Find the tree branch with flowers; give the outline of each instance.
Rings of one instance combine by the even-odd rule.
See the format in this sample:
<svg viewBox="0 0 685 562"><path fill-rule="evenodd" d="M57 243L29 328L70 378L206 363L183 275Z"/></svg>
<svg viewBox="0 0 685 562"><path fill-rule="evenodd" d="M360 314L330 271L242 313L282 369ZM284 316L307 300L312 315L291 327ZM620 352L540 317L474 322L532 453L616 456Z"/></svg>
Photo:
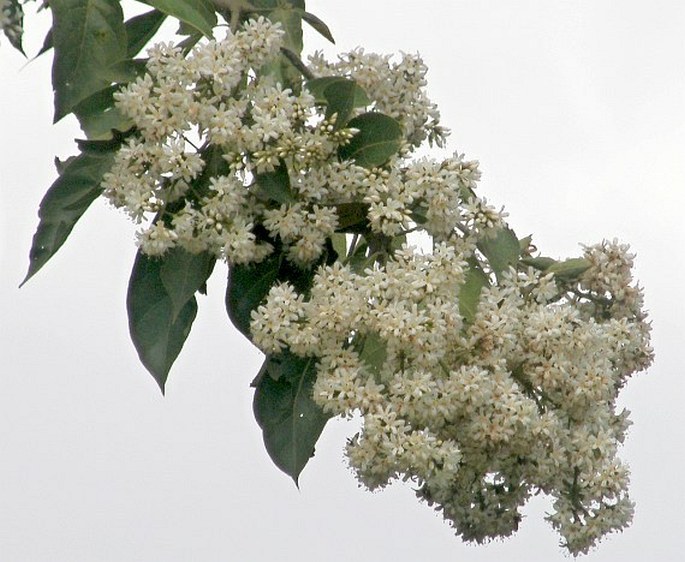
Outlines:
<svg viewBox="0 0 685 562"><path fill-rule="evenodd" d="M297 482L327 421L334 416L363 418L361 429L346 445L347 461L360 482L371 491L398 479L413 482L418 498L439 510L464 540L482 542L516 532L526 500L539 492L551 498L550 522L571 554L585 553L605 534L625 528L632 519L628 468L616 455L630 423L627 410L617 411L617 396L631 375L649 367L653 357L641 290L632 279L633 254L617 240L584 246L581 256L560 260L540 255L530 236L520 237L506 223L506 215L478 194L479 163L462 155L416 158L418 147L445 148L448 133L427 93L426 68L419 55L385 56L354 49L329 62L318 52L303 60L302 25L308 24L332 41L328 25L306 10L304 0L148 0L149 11L127 19L118 0L48 0L54 21L40 54L52 50L56 121L73 113L84 132L77 154L57 163L58 176L41 203L26 282L53 257L92 202L101 196L139 225L137 252L128 288L127 307L131 337L142 362L162 389L198 313L197 293L203 294L217 263L227 265L226 309L231 323L266 355L254 381L254 412L272 461ZM14 48L22 49L23 4L16 0L0 0L0 26ZM141 56L166 20L179 21L175 42L155 43Z"/></svg>

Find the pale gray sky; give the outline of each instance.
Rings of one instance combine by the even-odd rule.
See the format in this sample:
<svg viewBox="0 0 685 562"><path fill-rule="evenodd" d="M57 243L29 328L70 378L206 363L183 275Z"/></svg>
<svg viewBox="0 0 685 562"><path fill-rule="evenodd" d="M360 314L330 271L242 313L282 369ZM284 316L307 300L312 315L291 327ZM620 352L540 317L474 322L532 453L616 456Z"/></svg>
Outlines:
<svg viewBox="0 0 685 562"><path fill-rule="evenodd" d="M164 399L129 343L124 296L134 252L132 227L125 218L98 201L79 223L64 248L25 288L16 289L24 274L39 201L55 175L52 159L74 153L72 138L80 135L72 121L51 127L50 56L26 65L3 40L0 49L2 132L0 136L0 556L1 562L162 561L469 561L564 561L556 534L541 520L548 502L535 498L517 536L485 547L464 546L440 517L416 501L409 486L400 484L374 495L360 489L341 459L345 438L354 432L354 423L330 423L302 478L300 491L270 463L252 415L250 383L261 357L229 324L223 308L225 268L217 267L188 342L172 372ZM309 0L308 8L329 24L339 44L334 49L309 33L309 48L348 50L359 44L377 52L421 52L429 66L429 91L453 132L449 148L479 159L484 173L480 190L494 205L505 205L517 234L530 234L543 253L557 257L578 255L579 244L617 237L632 244L654 327L655 365L629 383L621 402L632 411L633 426L621 456L631 464L636 517L632 528L603 542L587 561L681 560L685 494L681 476L685 459L685 382L682 371L684 300L680 293L685 275L683 210L685 178L685 4L676 1L444 0L426 2ZM42 33L29 33L28 52L33 53L42 41Z"/></svg>

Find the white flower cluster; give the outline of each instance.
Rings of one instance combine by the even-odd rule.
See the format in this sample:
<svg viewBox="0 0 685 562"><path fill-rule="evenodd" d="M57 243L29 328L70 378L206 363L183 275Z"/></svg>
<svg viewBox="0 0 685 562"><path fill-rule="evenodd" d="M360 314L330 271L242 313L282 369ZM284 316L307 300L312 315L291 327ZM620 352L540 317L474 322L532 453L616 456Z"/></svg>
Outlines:
<svg viewBox="0 0 685 562"><path fill-rule="evenodd" d="M363 416L363 430L348 443L347 456L360 481L372 490L396 479L410 479L419 485L418 495L439 509L465 539L480 541L513 533L521 519L520 508L532 494L541 491L554 497L554 511L549 519L573 554L584 553L604 534L625 527L631 520L633 506L627 495L628 469L615 457L628 425L627 412L615 412L618 391L628 376L647 367L653 358L639 290L630 284L631 257L624 246L607 242L586 249L586 257L593 264L578 284L558 285L551 275L510 270L499 283L484 287L473 322L465 322L458 296L478 250L463 236L437 245L426 255L404 245L386 264L357 272L340 263L320 268L307 298L285 283L272 288L265 302L252 315L253 340L268 354L287 348L299 355L319 358L314 398L328 413L347 416L357 412Z"/></svg>
<svg viewBox="0 0 685 562"><path fill-rule="evenodd" d="M375 102L375 108L399 121L403 126L408 144L410 149L418 146L427 139L441 147L450 131L439 124L439 112L437 106L430 102L425 93L427 68L420 56L403 54L399 62L391 62L392 56L367 53L360 47L350 52L342 55L336 63L328 63L320 53L316 53L308 59L315 72L323 75L328 74L351 76L369 95Z"/></svg>
<svg viewBox="0 0 685 562"><path fill-rule="evenodd" d="M141 251L157 256L178 245L192 252L210 251L232 264L262 261L278 244L288 260L310 272L336 232L347 232L346 247L335 263L316 267L311 290L301 294L288 282L277 283L252 315L251 332L254 343L267 353L289 352L318 360L314 399L328 414L363 416L363 430L348 443L347 456L360 481L373 490L397 478L415 481L419 497L436 506L466 540L481 541L513 533L521 520L520 509L531 495L541 491L555 499L550 519L572 554L586 552L603 534L626 527L632 516L627 469L615 456L629 423L626 412L616 412L617 393L631 374L648 367L653 357L640 289L631 283L632 255L615 241L584 249L590 268L579 278L568 280L521 267L494 272L481 246L502 230L504 215L475 195L479 166L458 155L439 161L407 158L425 139L441 145L447 132L439 126L437 109L424 94L426 68L417 56L404 56L399 63L357 49L330 64L317 54L309 61L315 74L351 77L370 97L373 109L397 119L404 131L404 147L382 167L367 169L339 157L339 150L359 131L341 128L307 90L283 88L261 69L279 54L283 35L279 26L260 17L226 39L197 46L188 56L166 44L152 49L146 74L117 94L117 108L134 122L137 131L117 153L114 167L103 179L104 195L138 222L155 218L138 236ZM414 230L432 237L432 251L424 253L401 242Z"/></svg>
<svg viewBox="0 0 685 562"><path fill-rule="evenodd" d="M195 48L188 57L172 45L158 45L150 51L146 74L116 94L117 109L134 122L138 132L118 151L113 169L103 177L104 194L114 206L124 209L137 223L155 216L153 223L139 232L139 248L148 255L160 255L177 245L193 252L210 251L232 263L258 262L272 251L272 245L255 235L255 226L264 226L271 238L285 245L288 259L304 267L320 258L327 240L339 226L338 205L355 202L368 204L368 218L376 232L392 236L412 228L413 212L422 212L429 233L447 235L462 219L458 209L459 196L478 201L469 190L479 175L476 163L455 158L440 164L424 162L391 171L367 170L350 161L340 161L337 148L349 142L357 130L336 127L336 115L326 118L323 108L305 88L297 95L259 71L279 54L283 35L280 26L260 17L223 41L211 41ZM417 58L408 58L398 66L379 68L371 57L363 84L382 98L376 109L404 116L407 142L430 135L439 139L437 114L423 91L425 69ZM260 176L285 171L289 188L275 199L260 184ZM379 89L399 72L407 77L396 94ZM364 57L352 69L336 68L327 70L348 76L365 72Z"/></svg>

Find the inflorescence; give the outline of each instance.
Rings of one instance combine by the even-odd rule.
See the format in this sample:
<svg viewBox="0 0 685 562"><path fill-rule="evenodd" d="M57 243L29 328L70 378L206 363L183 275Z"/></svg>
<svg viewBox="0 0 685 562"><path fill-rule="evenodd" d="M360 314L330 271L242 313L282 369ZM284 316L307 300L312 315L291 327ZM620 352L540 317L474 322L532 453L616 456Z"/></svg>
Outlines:
<svg viewBox="0 0 685 562"><path fill-rule="evenodd" d="M130 119L138 132L124 144L103 184L105 196L139 223L148 222L138 234L140 251L155 257L177 246L192 252L210 251L230 264L258 263L273 252L276 239L295 268L317 268L311 290L303 294L287 281L276 285L252 315L251 338L265 353L289 352L318 360L313 399L328 414L363 417L363 429L347 443L347 458L360 482L374 490L396 479L413 481L419 497L437 508L465 540L480 542L514 533L521 519L521 507L538 491L554 499L548 519L572 554L584 553L605 534L628 526L634 509L627 492L629 470L616 456L629 424L627 410L617 412L616 397L630 375L646 368L653 360L641 291L632 282L633 255L615 240L583 249L589 268L571 282L529 266L493 271L478 244L506 227L504 215L475 194L479 164L456 155L442 161L410 158L417 147L427 141L442 146L447 133L425 91L426 67L418 56L404 55L398 64L386 57L355 50L332 64L316 53L308 63L313 74L351 77L368 95L373 109L397 119L405 135L400 151L381 167L365 168L339 157L339 151L358 131L339 126L305 87L295 92L260 70L279 55L282 39L281 27L259 18L223 40L204 43L187 55L169 44L152 48L146 74L116 94L118 110ZM365 211L365 232L347 235L345 254L333 263L320 264L328 240L341 230L340 209L358 203ZM291 188L285 199L273 200L254 179L286 166ZM473 275L484 277L476 309L468 315L459 296ZM430 251L406 244L407 233L422 232L431 239Z"/></svg>

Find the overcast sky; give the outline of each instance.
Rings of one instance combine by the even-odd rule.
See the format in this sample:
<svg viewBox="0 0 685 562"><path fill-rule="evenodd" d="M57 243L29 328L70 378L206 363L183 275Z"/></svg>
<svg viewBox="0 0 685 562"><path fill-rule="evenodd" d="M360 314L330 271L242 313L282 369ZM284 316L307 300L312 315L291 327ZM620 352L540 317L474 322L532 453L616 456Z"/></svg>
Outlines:
<svg viewBox="0 0 685 562"><path fill-rule="evenodd" d="M81 135L71 120L51 127L50 55L25 66L3 37L0 52L2 126L0 134L0 554L1 562L160 561L506 561L547 562L565 559L556 535L542 519L548 504L544 498L534 498L516 537L481 547L464 546L437 514L416 501L410 486L399 484L374 495L358 488L341 455L346 438L355 432L354 422L330 422L298 489L269 461L252 415L250 383L262 358L229 324L223 308L225 268L217 267L186 346L171 373L165 398L140 364L128 336L124 297L134 253L133 227L119 214L97 201L77 226L64 248L20 291L41 197L54 178L53 157L74 154L73 138ZM522 236L533 233L536 246L553 257L578 256L580 244L616 237L632 244L652 321L656 363L629 383L620 402L631 410L634 424L621 455L631 466L636 515L633 527L604 541L587 561L681 561L685 510L685 380L682 369L685 265L683 213L685 181L685 3L673 1L510 1L308 1L308 8L329 24L338 42L334 48L308 33L308 49L323 48L330 54L362 44L371 52L420 52L429 66L429 92L453 132L449 148L479 159L484 173L480 191L492 204L507 206L511 226ZM31 18L26 52L36 53L46 27Z"/></svg>

